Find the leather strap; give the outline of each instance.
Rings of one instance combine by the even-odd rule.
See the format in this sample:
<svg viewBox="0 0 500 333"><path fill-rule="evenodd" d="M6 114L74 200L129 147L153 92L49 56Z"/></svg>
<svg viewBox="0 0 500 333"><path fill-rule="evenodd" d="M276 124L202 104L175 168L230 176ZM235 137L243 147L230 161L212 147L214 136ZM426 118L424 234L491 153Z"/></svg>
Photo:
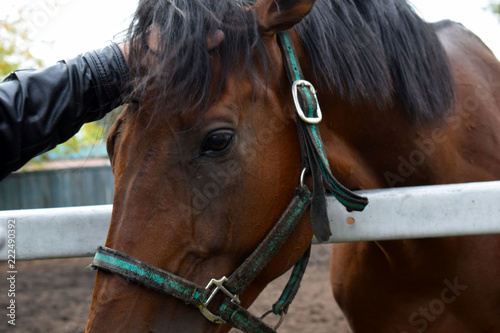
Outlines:
<svg viewBox="0 0 500 333"><path fill-rule="evenodd" d="M294 268L291 274L288 282L280 297L277 302L272 305L272 310L275 315L281 315L288 312L288 309L295 297L300 287L300 285L309 261L311 250L311 244L308 249L297 263Z"/></svg>
<svg viewBox="0 0 500 333"><path fill-rule="evenodd" d="M277 333L276 330L265 323L259 318L258 318L253 315L247 310L239 305L226 299L222 305L220 306L219 311L221 314L221 318L227 322L231 323L234 327L246 333Z"/></svg>
<svg viewBox="0 0 500 333"><path fill-rule="evenodd" d="M313 196L311 204L311 222L314 233L319 242L327 241L331 235L327 212L326 197L324 187L344 205L349 210L353 210L362 211L368 203L368 199L357 195L339 183L332 174L319 132L318 126L314 123L304 121L302 117L297 116L297 126L302 155L302 159L303 167L309 170L313 179ZM297 54L288 32L282 32L278 34L278 44L281 50L282 55L287 75L292 85L298 81L303 81L303 74L296 54ZM319 119L319 105L311 84L297 87L297 95L298 103L301 109L298 113L303 112L307 118L314 119Z"/></svg>
<svg viewBox="0 0 500 333"><path fill-rule="evenodd" d="M236 294L241 294L247 287L267 265L281 248L283 244L287 241L290 235L295 229L310 204L311 196L309 190L305 187L298 187L294 197L278 221L270 232L254 251L234 273L230 276L226 286L230 291Z"/></svg>
<svg viewBox="0 0 500 333"><path fill-rule="evenodd" d="M208 291L204 288L181 277L134 258L121 252L105 247L98 247L91 267L112 273L122 277L128 281L136 283L164 294L170 295L190 305L199 306L205 301L208 296Z"/></svg>

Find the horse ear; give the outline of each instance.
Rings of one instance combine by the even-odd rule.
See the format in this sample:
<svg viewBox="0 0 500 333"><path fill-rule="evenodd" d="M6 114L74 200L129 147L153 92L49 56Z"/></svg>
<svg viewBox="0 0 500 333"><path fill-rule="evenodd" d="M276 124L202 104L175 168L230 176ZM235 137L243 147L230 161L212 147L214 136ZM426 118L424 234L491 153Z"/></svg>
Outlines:
<svg viewBox="0 0 500 333"><path fill-rule="evenodd" d="M217 47L224 41L225 35L223 31L219 29L215 29L217 30L210 31L207 36L207 47L209 51L214 49Z"/></svg>
<svg viewBox="0 0 500 333"><path fill-rule="evenodd" d="M316 0L260 0L254 5L253 9L254 9L260 30L265 34L270 35L274 35L281 31L288 30L303 19L309 12L312 8Z"/></svg>

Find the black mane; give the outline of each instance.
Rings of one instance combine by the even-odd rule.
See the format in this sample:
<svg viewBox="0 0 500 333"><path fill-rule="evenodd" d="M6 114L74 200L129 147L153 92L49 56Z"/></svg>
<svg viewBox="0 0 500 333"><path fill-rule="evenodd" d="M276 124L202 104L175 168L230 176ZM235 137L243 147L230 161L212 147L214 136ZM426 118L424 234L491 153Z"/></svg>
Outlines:
<svg viewBox="0 0 500 333"><path fill-rule="evenodd" d="M445 53L431 25L422 20L405 0L317 0L313 10L296 28L313 67L317 81L321 83L321 88L337 91L344 98L355 104L361 99L375 103L380 106L391 103L396 95L405 106L412 119L420 121L441 119L452 106L454 96L452 78ZM130 49L137 53L131 59L139 59L149 52L144 38L152 24L160 28L160 49L154 55L157 72L145 72L136 67L134 86L137 92L145 91L147 87L155 87L159 95L176 96L167 107L206 106L222 90L227 73L238 69L251 74L254 67L255 54L262 54L262 63L267 65L268 54L258 34L258 28L251 11L245 10L255 1L247 0L141 0L129 32L129 40L134 41ZM206 45L207 32L222 29L227 37L216 50L208 51ZM212 60L217 55L220 61L216 79L212 77ZM214 82L219 82L217 87L210 86Z"/></svg>
<svg viewBox="0 0 500 333"><path fill-rule="evenodd" d="M452 77L444 50L438 39L432 26L422 20L405 0L370 0L366 1L344 0L318 0L310 15L296 27L304 46L310 56L316 75L330 89L337 89L342 96L355 103L357 98L361 97L378 103L395 95L402 101L412 118L416 120L439 120L451 108L454 98Z"/></svg>

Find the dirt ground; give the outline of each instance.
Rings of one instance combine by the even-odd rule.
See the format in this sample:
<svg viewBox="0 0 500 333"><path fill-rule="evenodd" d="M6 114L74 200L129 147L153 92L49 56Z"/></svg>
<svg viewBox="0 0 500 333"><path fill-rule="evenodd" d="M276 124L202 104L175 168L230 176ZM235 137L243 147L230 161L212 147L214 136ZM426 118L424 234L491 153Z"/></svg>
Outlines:
<svg viewBox="0 0 500 333"><path fill-rule="evenodd" d="M81 258L77 259L68 259L18 262L16 281L16 327L7 324L8 287L6 277L0 280L0 305L1 313L0 332L47 333L73 333L84 332L94 282L95 272L87 268L92 258ZM310 263L301 288L284 323L279 330L280 333L350 333L346 321L334 301L329 284L329 262L330 246L313 246ZM288 277L284 276L268 286L251 308L253 314L261 314L268 310L280 295ZM5 276L7 271L7 263L0 263L1 276ZM239 332L233 329L231 333Z"/></svg>

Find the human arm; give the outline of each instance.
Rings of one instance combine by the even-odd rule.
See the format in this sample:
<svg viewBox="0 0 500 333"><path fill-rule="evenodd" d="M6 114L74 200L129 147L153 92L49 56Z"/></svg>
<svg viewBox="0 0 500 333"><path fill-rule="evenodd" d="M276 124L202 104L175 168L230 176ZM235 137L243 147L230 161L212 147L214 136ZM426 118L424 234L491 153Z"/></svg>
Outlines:
<svg viewBox="0 0 500 333"><path fill-rule="evenodd" d="M83 124L101 119L111 110L123 103L123 90L129 74L128 66L118 45L112 45L100 50L92 51L66 61L62 61L53 66L39 70L19 71L11 73L0 85L0 180L19 168L32 158L53 148L58 144L64 142L76 134Z"/></svg>

